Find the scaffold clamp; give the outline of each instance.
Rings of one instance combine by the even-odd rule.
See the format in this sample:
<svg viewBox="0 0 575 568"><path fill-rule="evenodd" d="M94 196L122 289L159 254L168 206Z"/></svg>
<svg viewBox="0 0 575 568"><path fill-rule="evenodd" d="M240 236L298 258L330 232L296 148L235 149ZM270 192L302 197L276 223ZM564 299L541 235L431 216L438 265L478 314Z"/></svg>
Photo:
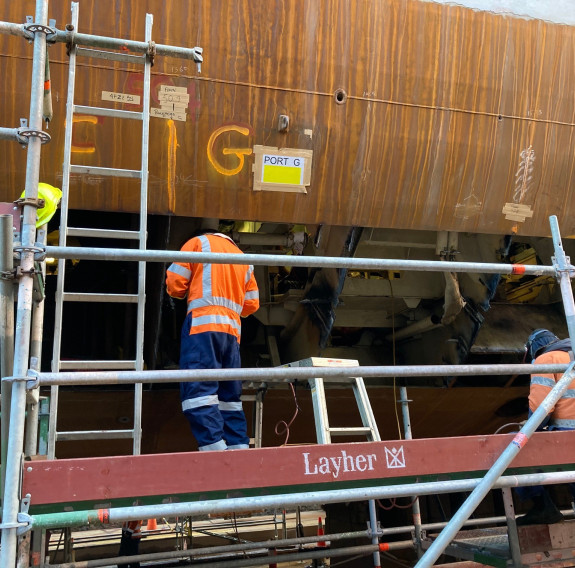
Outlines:
<svg viewBox="0 0 575 568"><path fill-rule="evenodd" d="M31 530L32 526L32 517L26 513L18 513L17 518L17 522L9 523L0 523L0 529L10 529L17 528L17 535L20 536Z"/></svg>
<svg viewBox="0 0 575 568"><path fill-rule="evenodd" d="M21 127L17 129L16 133L17 139L20 144L24 146L28 144L30 138L35 137L39 138L42 144L48 143L51 139L50 135L46 132L39 130L33 129L28 127L27 119L23 118L19 121L21 122Z"/></svg>
<svg viewBox="0 0 575 568"><path fill-rule="evenodd" d="M55 34L55 30L51 27L40 24L34 22L34 18L31 16L27 16L26 21L27 23L23 26L26 31L32 34L39 32L43 33L47 36ZM55 25L55 20L50 20L50 24Z"/></svg>
<svg viewBox="0 0 575 568"><path fill-rule="evenodd" d="M0 523L0 529L10 529L17 528L17 534L19 537L32 529L32 517L28 513L31 497L29 493L21 500L21 511L17 515L17 521L15 522Z"/></svg>
<svg viewBox="0 0 575 568"><path fill-rule="evenodd" d="M570 261L570 256L564 255L562 259L560 259L564 262L560 262L558 258L554 256L552 256L551 260L556 271L556 274L559 275L563 272L568 273L571 278L575 278L575 266L572 265Z"/></svg>
<svg viewBox="0 0 575 568"><path fill-rule="evenodd" d="M33 369L29 369L27 373L27 381L26 386L27 390L32 390L38 388L39 388L39 372Z"/></svg>
<svg viewBox="0 0 575 568"><path fill-rule="evenodd" d="M383 530L382 530L380 522L378 520L377 522L375 530L372 529L372 525L368 520L367 525L367 535L369 538L378 537L382 537L383 535Z"/></svg>

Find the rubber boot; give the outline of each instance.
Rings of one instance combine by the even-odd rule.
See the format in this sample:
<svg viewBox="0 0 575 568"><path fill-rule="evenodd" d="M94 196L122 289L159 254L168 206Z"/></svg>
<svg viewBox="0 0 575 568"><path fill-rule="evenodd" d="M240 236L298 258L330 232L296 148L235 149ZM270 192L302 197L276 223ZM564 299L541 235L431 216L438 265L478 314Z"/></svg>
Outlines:
<svg viewBox="0 0 575 568"><path fill-rule="evenodd" d="M532 508L524 516L520 517L516 520L516 524L520 526L540 524L553 524L562 521L564 518L562 514L557 508L551 499L548 493L544 492L543 494L532 498L533 504Z"/></svg>

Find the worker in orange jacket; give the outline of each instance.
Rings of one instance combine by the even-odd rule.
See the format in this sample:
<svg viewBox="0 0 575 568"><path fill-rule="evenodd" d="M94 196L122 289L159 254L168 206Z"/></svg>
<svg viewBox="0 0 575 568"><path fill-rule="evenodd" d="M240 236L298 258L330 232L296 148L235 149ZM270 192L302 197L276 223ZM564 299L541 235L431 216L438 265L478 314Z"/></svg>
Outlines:
<svg viewBox="0 0 575 568"><path fill-rule="evenodd" d="M241 324L240 317L247 317L259 308L259 293L252 266L236 264L184 263L172 263L167 271L166 284L168 293L172 298L183 299L187 298L188 310L182 329L180 359L180 369L217 368L241 368L240 351ZM183 411L189 422L200 451L249 448L246 421L240 398L242 387L241 381L204 382L185 382L180 384L180 391ZM243 254L230 237L223 234L206 230L186 242L181 250L188 252L205 252Z"/></svg>
<svg viewBox="0 0 575 568"><path fill-rule="evenodd" d="M548 364L569 364L573 359L573 353L570 339L560 340L555 334L545 329L538 329L530 334L526 344L526 357L532 360L533 364L541 365ZM536 524L552 524L562 520L563 516L552 501L544 486L518 487L517 492L522 499L531 499L534 504L527 514L517 519L517 524L521 525ZM551 410L547 417L537 430L575 430L575 380ZM560 379L563 373L543 374L531 374L529 398L529 417L535 411ZM575 498L575 486L570 485L571 490Z"/></svg>
<svg viewBox="0 0 575 568"><path fill-rule="evenodd" d="M132 520L130 521L125 521L122 526L122 531L119 556L134 556L139 554L139 545L142 537L141 528L144 520ZM140 568L140 562L130 562L129 560L124 564L118 564L118 568Z"/></svg>

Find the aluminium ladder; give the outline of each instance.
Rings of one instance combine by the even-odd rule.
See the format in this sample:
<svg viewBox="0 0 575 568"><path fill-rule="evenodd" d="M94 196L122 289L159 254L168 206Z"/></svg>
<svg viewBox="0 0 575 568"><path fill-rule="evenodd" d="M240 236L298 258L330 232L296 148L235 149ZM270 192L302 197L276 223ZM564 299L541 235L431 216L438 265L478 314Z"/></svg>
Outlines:
<svg viewBox="0 0 575 568"><path fill-rule="evenodd" d="M364 382L362 377L352 377L338 381L338 384L351 384L362 421L362 426L356 427L334 427L330 426L327 409L324 378L315 378L307 380L311 389L318 444L327 444L332 443L332 436L348 436L358 434L364 434L368 441L382 441L379 433ZM358 366L359 362L355 360L315 357L288 364L289 367L335 367Z"/></svg>
<svg viewBox="0 0 575 568"><path fill-rule="evenodd" d="M365 435L368 441L382 441L380 436L364 382L363 377L351 377L337 381L338 384L351 385L362 421L362 426L352 427L336 427L330 426L327 410L327 406L324 379L317 376L317 378L307 379L311 389L317 440L318 444L332 444L332 436L350 436L360 434ZM312 357L285 365L291 367L353 367L359 366L358 360ZM370 525L372 532L372 544L378 544L379 540L377 535L378 525L374 500L369 500ZM374 567L379 568L381 564L379 551L375 551L373 555Z"/></svg>
<svg viewBox="0 0 575 568"><path fill-rule="evenodd" d="M147 205L150 89L151 81L151 58L147 55L131 55L118 52L77 47L74 43L70 52L63 172L61 215L59 246L69 246L69 237L85 237L107 239L124 239L136 242L139 250L145 250L147 229ZM65 259L59 259L58 267L52 371L71 370L143 370L144 319L146 262L138 261L137 294L113 293L88 293L67 290ZM137 304L136 328L133 333L135 358L130 360L83 360L67 361L62 359L62 342L63 308L66 302L87 302ZM70 175L74 173L85 174L89 173L103 176L140 179L140 197L139 230L122 230L68 227ZM133 170L75 165L71 164L73 114L87 114L125 120L142 121L141 170ZM74 98L77 56L140 64L144 66L144 80L141 112L75 105ZM142 390L142 383L136 383L134 394L134 415L133 428L116 430L101 430L66 432L57 430L58 416L58 386L51 386L48 450L48 459L54 459L56 441L133 438L133 455L141 454ZM151 46L153 15L146 14L145 39ZM72 2L72 23L74 31L78 29L78 3Z"/></svg>

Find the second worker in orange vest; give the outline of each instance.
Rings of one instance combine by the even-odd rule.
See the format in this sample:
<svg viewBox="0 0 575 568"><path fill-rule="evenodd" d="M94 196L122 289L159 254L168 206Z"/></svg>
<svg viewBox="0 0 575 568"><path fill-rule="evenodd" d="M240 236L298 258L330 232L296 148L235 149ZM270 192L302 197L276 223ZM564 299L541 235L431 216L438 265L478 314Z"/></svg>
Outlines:
<svg viewBox="0 0 575 568"><path fill-rule="evenodd" d="M535 365L554 364L569 364L573 355L570 339L561 340L550 331L545 329L537 329L530 334L526 344L526 355ZM524 516L517 518L517 525L542 524L551 524L563 520L563 514L557 509L545 487L541 486L517 487L517 492L521 499L531 499L533 506ZM559 430L575 430L575 380L558 401L538 429ZM529 398L529 417L536 410L561 378L562 373L548 374L535 373L531 375ZM571 483L570 488L575 499L575 486Z"/></svg>
<svg viewBox="0 0 575 568"><path fill-rule="evenodd" d="M182 329L180 359L180 369L215 368L241 368L240 352L241 322L240 317L247 317L259 309L259 293L252 266L236 264L174 263L167 270L166 285L169 296L179 299L187 299L188 310ZM248 448L249 441L245 417L240 399L242 387L241 381L182 382L180 388L182 407L201 451ZM206 232L187 241L180 250L190 252L205 252L243 254L231 239L223 233Z"/></svg>

